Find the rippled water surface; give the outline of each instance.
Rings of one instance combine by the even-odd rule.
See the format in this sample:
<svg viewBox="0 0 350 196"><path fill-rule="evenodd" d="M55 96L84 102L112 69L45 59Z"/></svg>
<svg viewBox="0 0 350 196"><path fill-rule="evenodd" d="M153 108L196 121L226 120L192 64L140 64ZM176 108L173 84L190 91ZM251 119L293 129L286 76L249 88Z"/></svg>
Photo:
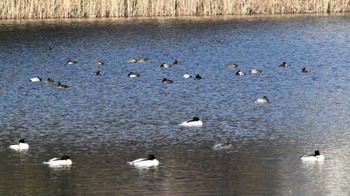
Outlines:
<svg viewBox="0 0 350 196"><path fill-rule="evenodd" d="M284 16L280 17L232 17L161 19L141 19L51 20L0 20L0 195L347 195L350 191L349 125L350 107L349 73L350 59L350 16ZM129 166L127 162L153 153L161 163L157 168L139 169ZM41 162L68 154L74 163L71 167L51 168ZM300 155L312 153L317 148L327 157L323 163L304 163L299 160ZM7 147L20 139L24 137L31 147L27 152L19 153L11 150ZM180 123L197 115L205 124L201 127L180 127ZM210 149L213 145L222 142L224 138L231 138L232 149L217 151ZM30 82L30 78L38 75L44 79L51 78L55 83ZM202 75L203 80L185 79L181 76L185 73ZM128 57L151 59L144 63L127 63ZM266 104L255 104L254 99L266 95L271 101ZM182 63L167 69L160 68L161 63L171 64L176 58ZM261 74L248 74L250 68L261 69ZM65 89L54 88L59 81L69 86ZM130 71L139 73L141 77L131 78L127 77ZM160 83L164 77L175 81L171 84ZM234 74L239 68L247 74L241 77ZM238 68L226 68L227 63L238 63ZM76 60L78 64L66 65L68 59ZM289 67L278 67L283 61L290 63ZM300 71L306 66L311 72L305 74ZM93 64L96 59L102 60L104 65ZM103 71L104 76L95 76L97 70Z"/></svg>

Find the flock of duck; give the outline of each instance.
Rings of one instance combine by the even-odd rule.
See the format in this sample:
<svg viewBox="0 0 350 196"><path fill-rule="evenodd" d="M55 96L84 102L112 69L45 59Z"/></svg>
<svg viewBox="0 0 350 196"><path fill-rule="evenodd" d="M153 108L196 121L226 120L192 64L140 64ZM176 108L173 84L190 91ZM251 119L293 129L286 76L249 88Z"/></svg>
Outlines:
<svg viewBox="0 0 350 196"><path fill-rule="evenodd" d="M158 166L159 162L154 155L150 154L147 158L140 158L133 161L127 162L130 165L137 167L151 167ZM64 155L60 158L53 158L47 161L43 162L43 164L46 164L52 167L63 166L69 166L73 163L69 156ZM315 150L314 154L309 155L305 155L300 158L303 161L321 161L326 160L324 156L320 154L319 150ZM197 117L193 117L191 120L185 121L179 124L180 126L191 127L199 127L203 126L203 122ZM18 151L26 151L29 149L29 145L25 141L24 139L20 139L18 143L10 146L9 148ZM221 150L234 148L227 137L223 142L224 143L217 144L212 147L213 150ZM126 62L149 62L149 59L143 58L128 58ZM180 61L174 60L175 61L171 64L164 63L160 64L160 68L168 69L173 65L180 64ZM267 96L263 96L254 100L255 103L268 103L270 102ZM249 74L258 74L263 71L253 68L249 69ZM39 82L43 80L41 77L37 76L29 79L32 82ZM130 72L127 76L132 78L141 76L139 74L134 72ZM245 75L244 71L237 69L234 75L240 76ZM164 78L161 82L165 84L169 84L173 83L173 80L168 79ZM58 82L56 85L57 88L68 88L68 86ZM234 63L230 63L225 67L232 68L236 68L239 66ZM69 59L66 63L70 65L76 64L78 62L73 60ZM192 75L186 72L183 76L184 79L192 78ZM105 65L102 61L98 60L94 60L94 64L99 65ZM290 66L285 61L278 66L285 67ZM310 71L305 67L300 71L303 73L309 73ZM203 79L198 73L193 78L197 80ZM96 71L96 76L101 76L104 74L99 70ZM50 77L45 80L46 83L53 83L53 81Z"/></svg>

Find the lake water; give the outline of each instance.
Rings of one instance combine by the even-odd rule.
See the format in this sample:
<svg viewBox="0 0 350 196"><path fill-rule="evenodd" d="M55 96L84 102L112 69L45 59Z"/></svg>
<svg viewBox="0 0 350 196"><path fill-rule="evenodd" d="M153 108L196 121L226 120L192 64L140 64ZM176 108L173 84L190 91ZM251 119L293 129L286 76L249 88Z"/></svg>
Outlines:
<svg viewBox="0 0 350 196"><path fill-rule="evenodd" d="M350 191L350 128L350 71L350 15L329 16L278 16L187 18L161 18L58 20L4 20L0 22L0 195L348 195ZM136 169L126 162L149 155L153 153L160 162L158 167L147 169ZM69 155L74 163L71 167L51 168L42 162L64 154ZM327 159L323 162L302 163L299 156L312 153L318 148ZM24 137L31 147L27 152L19 153L7 148ZM205 124L201 127L180 127L179 123L193 118L197 115ZM230 138L233 148L225 150L211 150L212 145L222 142L226 138ZM43 82L30 82L30 78L38 75L44 79L50 78L55 81L51 84ZM149 62L128 63L128 57L149 58ZM185 73L201 75L203 80L185 79L181 76ZM271 102L266 104L255 104L254 100L265 95ZM182 62L167 69L160 68L161 63L171 64L176 59ZM250 67L262 70L260 74L248 74ZM69 86L65 89L54 88L58 81ZM139 73L141 77L131 78L127 77L130 71ZM164 77L175 81L171 84L160 83ZM239 68L226 68L227 63L237 63ZM234 75L238 69L246 72L244 76ZM76 60L78 64L66 65L68 59ZM278 67L283 61L290 63L289 67ZM302 67L307 67L311 73L301 73ZM102 60L104 65L93 64L96 59ZM103 71L104 76L95 76L97 70Z"/></svg>

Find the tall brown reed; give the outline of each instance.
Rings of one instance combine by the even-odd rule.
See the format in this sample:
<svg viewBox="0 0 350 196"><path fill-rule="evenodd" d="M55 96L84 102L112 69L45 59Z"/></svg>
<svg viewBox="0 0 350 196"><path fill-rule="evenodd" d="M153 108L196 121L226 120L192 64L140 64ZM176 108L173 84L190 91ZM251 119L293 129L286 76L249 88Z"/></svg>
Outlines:
<svg viewBox="0 0 350 196"><path fill-rule="evenodd" d="M115 17L154 16L200 16L223 15L270 14L310 13L349 13L350 9L350 0L0 0L0 19L44 18L66 18L99 17Z"/></svg>

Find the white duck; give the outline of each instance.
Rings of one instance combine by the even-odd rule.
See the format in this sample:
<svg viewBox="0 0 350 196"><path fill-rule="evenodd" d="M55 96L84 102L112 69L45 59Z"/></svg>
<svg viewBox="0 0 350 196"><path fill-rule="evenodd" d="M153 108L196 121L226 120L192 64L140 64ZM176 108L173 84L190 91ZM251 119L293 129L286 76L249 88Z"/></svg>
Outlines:
<svg viewBox="0 0 350 196"><path fill-rule="evenodd" d="M190 126L199 127L203 125L203 122L197 117L193 117L193 119L188 121L185 121L180 124L182 126Z"/></svg>
<svg viewBox="0 0 350 196"><path fill-rule="evenodd" d="M157 166L159 165L159 161L156 159L154 155L148 155L148 158L142 158L134 160L134 161L129 162L127 163L136 167L150 167Z"/></svg>
<svg viewBox="0 0 350 196"><path fill-rule="evenodd" d="M52 167L61 166L68 166L72 165L72 161L71 161L69 156L65 155L64 155L60 158L53 158L46 162L42 162L45 164L47 164Z"/></svg>
<svg viewBox="0 0 350 196"><path fill-rule="evenodd" d="M310 155L305 155L301 157L301 160L304 161L324 161L325 159L325 157L324 156L320 154L319 150L316 150L314 154Z"/></svg>
<svg viewBox="0 0 350 196"><path fill-rule="evenodd" d="M9 146L10 149L17 150L15 151L27 150L29 149L29 145L27 143L26 144L24 139L20 139L18 144L12 145Z"/></svg>

